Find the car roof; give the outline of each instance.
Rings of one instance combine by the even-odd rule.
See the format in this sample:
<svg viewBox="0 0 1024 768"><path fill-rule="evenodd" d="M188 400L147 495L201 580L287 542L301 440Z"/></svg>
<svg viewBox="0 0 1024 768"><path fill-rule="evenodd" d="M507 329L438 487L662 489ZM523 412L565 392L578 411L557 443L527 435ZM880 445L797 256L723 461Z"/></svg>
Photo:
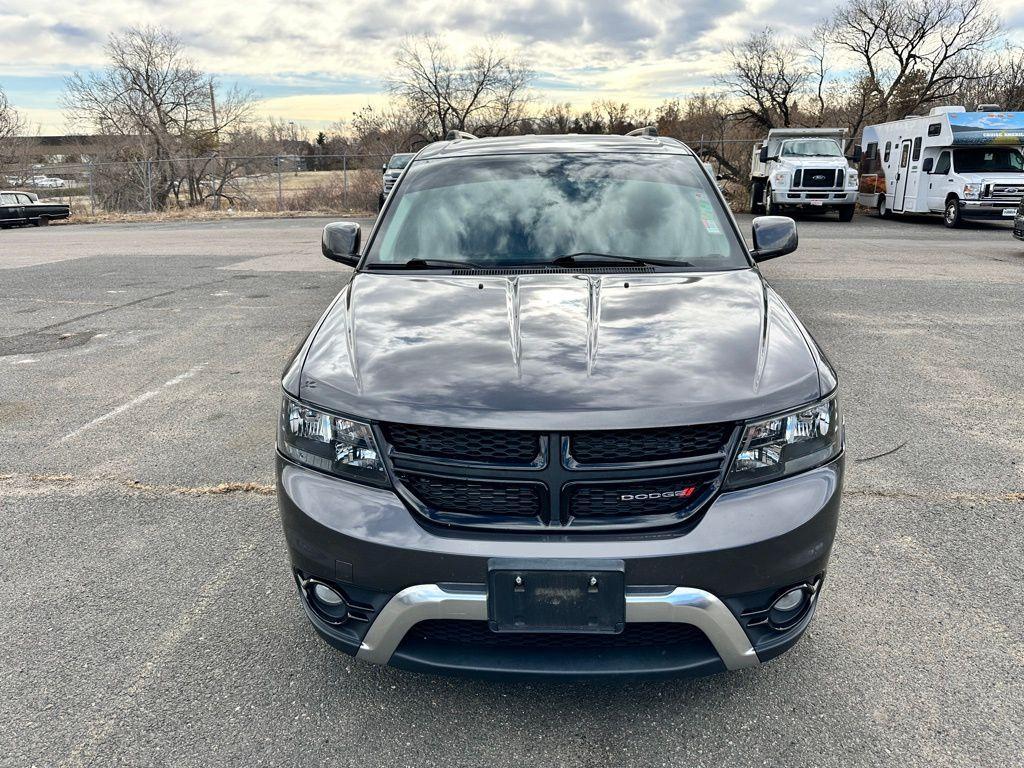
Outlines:
<svg viewBox="0 0 1024 768"><path fill-rule="evenodd" d="M579 153L600 153L693 155L692 151L680 141L668 137L573 134L558 135L524 135L435 142L425 147L417 156L417 160L446 157L566 152Z"/></svg>

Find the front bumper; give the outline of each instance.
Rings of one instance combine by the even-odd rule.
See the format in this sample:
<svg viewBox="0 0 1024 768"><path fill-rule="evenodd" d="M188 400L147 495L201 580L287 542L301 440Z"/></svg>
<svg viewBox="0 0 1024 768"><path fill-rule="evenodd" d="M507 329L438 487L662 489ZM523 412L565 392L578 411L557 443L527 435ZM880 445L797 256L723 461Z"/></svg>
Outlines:
<svg viewBox="0 0 1024 768"><path fill-rule="evenodd" d="M392 492L344 482L297 466L278 456L278 496L293 567L301 574L333 582L361 607L360 620L336 628L321 621L302 600L308 616L320 635L331 644L368 661L422 671L510 675L587 677L617 675L703 674L755 665L792 647L811 620L836 529L842 481L843 458L812 471L766 485L721 494L685 533L554 535L486 534L442 530L416 519ZM610 648L577 653L559 647L528 653L516 648L448 646L412 636L419 622L447 621L486 622L488 562L493 558L622 559L626 565L626 626L686 624L700 630L701 641L684 648ZM804 617L784 631L774 631L755 620L781 591L799 584L813 585L813 596Z"/></svg>
<svg viewBox="0 0 1024 768"><path fill-rule="evenodd" d="M1019 201L996 202L981 200L960 200L961 216L966 219L979 219L1014 220ZM1012 210L1012 215L1004 212Z"/></svg>
<svg viewBox="0 0 1024 768"><path fill-rule="evenodd" d="M844 190L824 190L820 191L804 190L797 191L791 190L772 190L772 195L773 202L779 205L800 205L816 207L821 206L827 207L845 205L854 205L857 201L858 189Z"/></svg>

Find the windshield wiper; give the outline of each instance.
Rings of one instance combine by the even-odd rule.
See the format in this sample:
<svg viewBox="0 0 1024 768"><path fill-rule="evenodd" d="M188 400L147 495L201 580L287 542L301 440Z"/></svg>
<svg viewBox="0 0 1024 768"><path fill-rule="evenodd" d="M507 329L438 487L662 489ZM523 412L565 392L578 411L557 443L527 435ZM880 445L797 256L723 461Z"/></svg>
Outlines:
<svg viewBox="0 0 1024 768"><path fill-rule="evenodd" d="M434 259L414 258L404 262L394 263L375 263L368 265L368 269L418 269L441 268L484 268L484 266L475 262L441 259Z"/></svg>
<svg viewBox="0 0 1024 768"><path fill-rule="evenodd" d="M556 266L578 265L582 263L608 261L633 263L643 265L693 267L692 263L684 261L629 256L596 252L582 251L561 255L549 262Z"/></svg>

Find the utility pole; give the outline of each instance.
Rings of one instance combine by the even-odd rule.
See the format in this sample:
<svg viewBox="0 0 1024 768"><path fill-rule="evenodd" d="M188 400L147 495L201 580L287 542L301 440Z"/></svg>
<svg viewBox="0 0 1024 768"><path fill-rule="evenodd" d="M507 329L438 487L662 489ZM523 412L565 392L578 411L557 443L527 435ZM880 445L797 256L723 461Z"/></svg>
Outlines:
<svg viewBox="0 0 1024 768"><path fill-rule="evenodd" d="M217 114L215 100L214 82L212 78L208 82L214 138L215 147L219 149L219 129L217 119ZM219 210L220 198L220 194L215 194L213 200L213 210ZM224 161L224 174L226 177L226 161ZM216 159L213 163L213 168L216 169Z"/></svg>

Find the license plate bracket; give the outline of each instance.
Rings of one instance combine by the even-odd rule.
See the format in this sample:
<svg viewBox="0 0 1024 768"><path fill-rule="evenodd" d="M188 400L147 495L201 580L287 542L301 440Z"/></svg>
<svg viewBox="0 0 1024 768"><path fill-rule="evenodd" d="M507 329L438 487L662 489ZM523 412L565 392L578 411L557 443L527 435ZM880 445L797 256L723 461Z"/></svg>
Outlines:
<svg viewBox="0 0 1024 768"><path fill-rule="evenodd" d="M624 561L611 559L564 560L554 559L495 559L488 562L488 622L492 631L515 633L579 633L616 634L623 631L625 623L625 576Z"/></svg>
<svg viewBox="0 0 1024 768"><path fill-rule="evenodd" d="M1017 209L1015 208L1002 208L1002 217L1011 218L1015 217Z"/></svg>

